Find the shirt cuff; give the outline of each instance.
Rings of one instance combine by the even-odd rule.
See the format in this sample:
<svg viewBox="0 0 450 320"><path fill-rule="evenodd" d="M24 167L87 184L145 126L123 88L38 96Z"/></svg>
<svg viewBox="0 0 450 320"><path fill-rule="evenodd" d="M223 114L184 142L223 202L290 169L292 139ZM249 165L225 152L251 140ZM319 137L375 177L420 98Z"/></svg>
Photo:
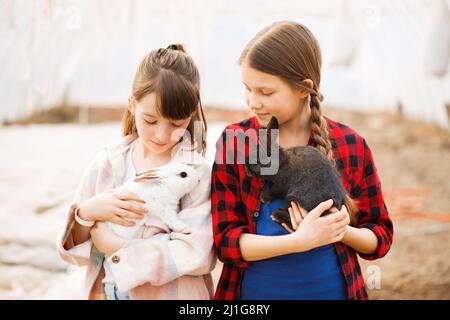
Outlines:
<svg viewBox="0 0 450 320"><path fill-rule="evenodd" d="M221 252L221 257L222 262L227 263L231 263L240 268L247 268L250 264L243 258L240 246L240 236L244 233L248 233L248 226L242 226L240 227L234 228L226 234L227 239L222 240L223 244L225 242L227 243L227 247L222 247Z"/></svg>
<svg viewBox="0 0 450 320"><path fill-rule="evenodd" d="M133 269L130 263L130 259L127 254L126 250L123 248L128 244L125 244L122 248L118 250L114 253L108 258L106 258L111 268L113 275L115 281L118 288L121 293L128 292L136 286L135 283L136 282L133 275L134 274Z"/></svg>
<svg viewBox="0 0 450 320"><path fill-rule="evenodd" d="M358 225L358 228L366 228L372 231L375 235L377 239L377 247L374 253L368 254L357 252L359 256L363 259L368 260L375 260L381 258L386 255L388 251L388 247L384 244L383 238L383 234L385 234L384 230L379 226L375 224L371 223L366 223L364 224Z"/></svg>

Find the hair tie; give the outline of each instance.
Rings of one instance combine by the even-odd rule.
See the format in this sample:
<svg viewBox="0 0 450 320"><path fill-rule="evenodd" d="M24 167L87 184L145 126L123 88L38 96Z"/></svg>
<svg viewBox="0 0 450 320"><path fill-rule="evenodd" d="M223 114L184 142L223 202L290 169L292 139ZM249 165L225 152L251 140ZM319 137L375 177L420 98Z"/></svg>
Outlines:
<svg viewBox="0 0 450 320"><path fill-rule="evenodd" d="M166 49L177 50L179 49L178 45L174 44L170 44Z"/></svg>
<svg viewBox="0 0 450 320"><path fill-rule="evenodd" d="M320 102L322 102L324 98L322 94L320 92L316 91L312 92L311 93L312 96L316 96Z"/></svg>

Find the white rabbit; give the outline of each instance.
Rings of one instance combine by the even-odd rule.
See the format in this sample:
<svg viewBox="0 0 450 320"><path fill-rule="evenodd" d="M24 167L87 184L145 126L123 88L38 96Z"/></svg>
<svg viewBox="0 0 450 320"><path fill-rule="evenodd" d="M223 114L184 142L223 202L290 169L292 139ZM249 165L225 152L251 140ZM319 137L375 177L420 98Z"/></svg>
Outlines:
<svg viewBox="0 0 450 320"><path fill-rule="evenodd" d="M110 222L106 224L118 235L126 239L130 239L135 238L140 229L150 217L151 215L159 217L172 230L176 232L187 233L191 232L190 228L182 221L177 217L177 210L180 199L185 195L191 192L200 182L200 176L194 165L177 162L169 162L169 163L157 169L136 174L136 178L127 182L123 185L117 188L118 191L129 191L135 193L146 202L144 206L150 211L143 219L131 220L137 223L131 227L127 227Z"/></svg>

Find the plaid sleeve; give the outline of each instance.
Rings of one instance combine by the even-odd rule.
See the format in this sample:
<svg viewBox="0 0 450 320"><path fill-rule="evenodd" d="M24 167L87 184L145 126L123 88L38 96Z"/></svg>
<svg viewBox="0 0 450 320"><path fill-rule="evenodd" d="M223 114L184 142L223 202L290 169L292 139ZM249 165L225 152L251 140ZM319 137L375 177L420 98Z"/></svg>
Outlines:
<svg viewBox="0 0 450 320"><path fill-rule="evenodd" d="M238 267L245 268L248 266L248 262L243 259L239 243L239 239L242 233L247 233L249 230L245 216L245 207L238 192L239 188L238 172L235 164L225 164L225 148L223 148L223 142L226 136L223 134L216 144L216 159L212 167L211 186L211 207L214 236L214 240L219 260L225 263L233 264ZM224 142L228 145L228 140Z"/></svg>
<svg viewBox="0 0 450 320"><path fill-rule="evenodd" d="M378 240L378 245L376 251L372 254L357 253L362 258L368 260L374 260L385 256L389 250L391 246L393 238L393 225L388 213L382 194L381 185L373 159L371 151L363 139L363 163L360 182L353 190L352 194L356 198L359 211L357 228L368 228L375 234Z"/></svg>

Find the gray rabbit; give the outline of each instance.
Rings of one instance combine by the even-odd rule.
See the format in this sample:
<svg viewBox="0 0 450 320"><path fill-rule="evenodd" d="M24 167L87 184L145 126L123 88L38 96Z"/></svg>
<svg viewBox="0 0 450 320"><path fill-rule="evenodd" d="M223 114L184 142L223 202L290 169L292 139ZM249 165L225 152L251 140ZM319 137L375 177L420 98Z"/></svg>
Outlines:
<svg viewBox="0 0 450 320"><path fill-rule="evenodd" d="M279 128L277 119L272 117L266 129L266 136L262 135L260 139L260 143L255 149L251 150L249 155L246 159L245 168L247 175L261 177L263 186L260 196L261 202L266 203L278 198L286 199L286 204L284 208L280 208L272 213L272 219L281 224L283 223L292 228L288 210L291 201L295 201L308 212L324 201L333 199L335 207L339 209L345 204L351 219L356 210L355 202L347 193L343 186L338 172L329 159L316 148L309 146L300 146L284 149L278 146L276 136L279 130L273 130ZM273 166L273 161L278 161L278 171L274 174L264 173L264 169ZM280 157L270 157L275 149ZM322 216L332 213L328 210L322 214ZM261 161L264 156L271 160L267 161Z"/></svg>

